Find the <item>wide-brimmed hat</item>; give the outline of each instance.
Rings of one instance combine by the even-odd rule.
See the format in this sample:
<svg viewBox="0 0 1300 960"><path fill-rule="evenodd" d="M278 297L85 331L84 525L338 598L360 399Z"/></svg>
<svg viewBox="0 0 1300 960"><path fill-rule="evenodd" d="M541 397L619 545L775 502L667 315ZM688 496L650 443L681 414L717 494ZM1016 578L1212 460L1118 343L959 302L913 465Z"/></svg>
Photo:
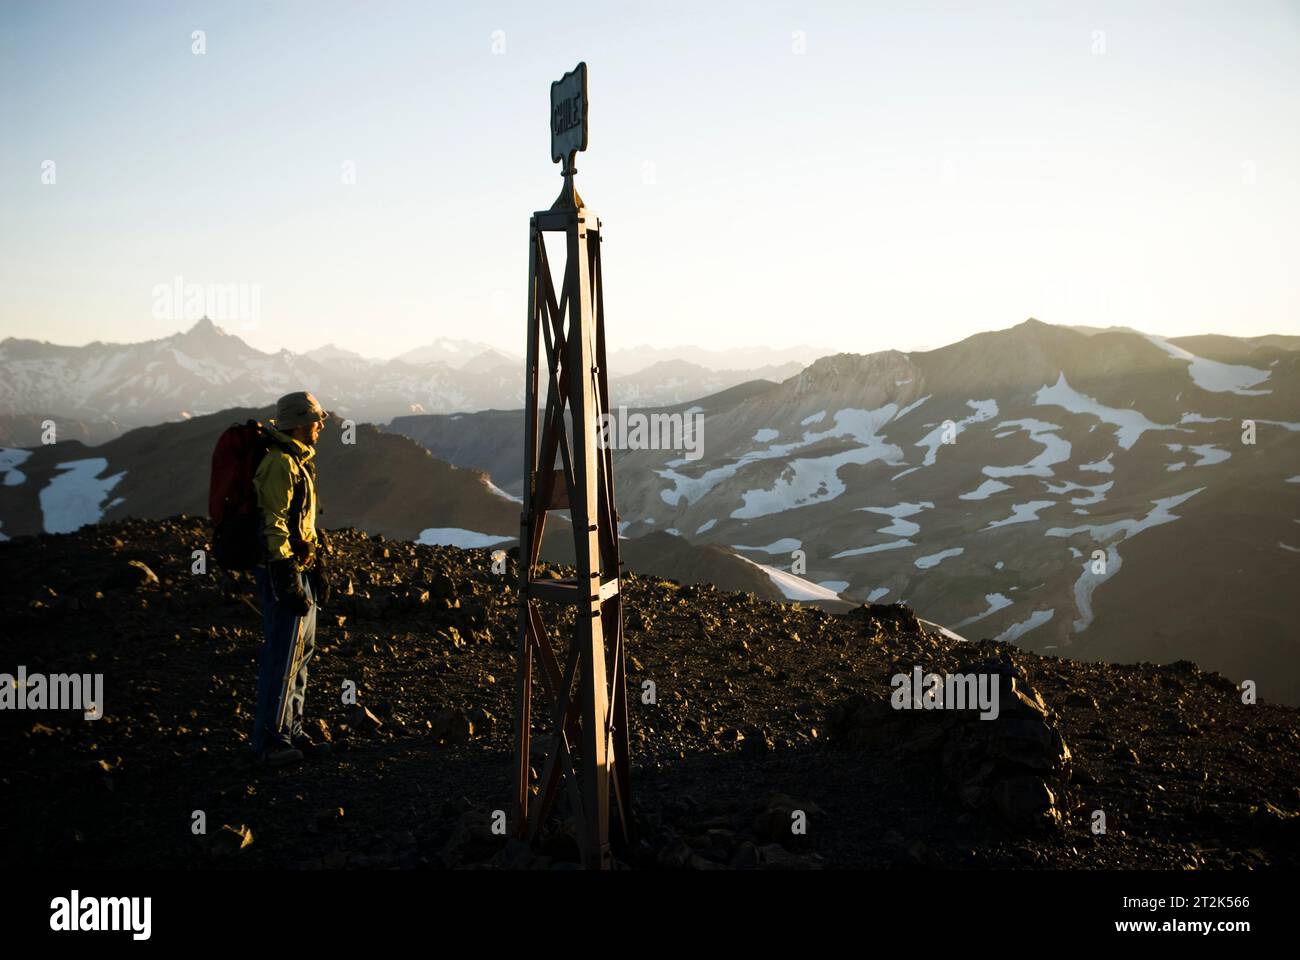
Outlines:
<svg viewBox="0 0 1300 960"><path fill-rule="evenodd" d="M277 401L276 414L274 420L276 428L283 431L306 425L316 421L324 421L328 415L310 392L301 391L284 395Z"/></svg>

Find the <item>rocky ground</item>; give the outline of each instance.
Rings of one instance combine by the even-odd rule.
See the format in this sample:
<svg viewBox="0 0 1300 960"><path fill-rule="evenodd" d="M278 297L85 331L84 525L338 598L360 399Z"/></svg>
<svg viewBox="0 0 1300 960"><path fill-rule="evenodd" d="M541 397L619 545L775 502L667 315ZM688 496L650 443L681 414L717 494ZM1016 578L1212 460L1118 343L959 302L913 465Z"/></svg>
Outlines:
<svg viewBox="0 0 1300 960"><path fill-rule="evenodd" d="M1188 664L1115 666L1044 657L992 642L964 643L923 629L905 606L864 606L845 615L630 574L624 580L634 754L632 780L640 842L625 858L640 868L842 868L855 867L1250 868L1300 865L1300 711L1268 703L1246 704L1232 682ZM206 546L206 522L184 515L163 521L129 521L0 543L5 643L0 673L103 672L105 717L91 722L74 712L0 710L1 857L15 864L106 867L572 867L578 852L562 806L536 851L492 833L493 811L509 809L516 607L514 560L496 574L489 551L416 546L346 529L332 535L341 594L322 610L307 707L313 733L333 742L330 756L272 771L247 759L260 622L249 577L193 570L193 551ZM982 721L969 711L892 709L890 678L918 666L926 672L984 672L1000 684L999 718ZM358 706L341 702L347 680L356 683ZM645 680L653 680L656 703L642 701Z"/></svg>

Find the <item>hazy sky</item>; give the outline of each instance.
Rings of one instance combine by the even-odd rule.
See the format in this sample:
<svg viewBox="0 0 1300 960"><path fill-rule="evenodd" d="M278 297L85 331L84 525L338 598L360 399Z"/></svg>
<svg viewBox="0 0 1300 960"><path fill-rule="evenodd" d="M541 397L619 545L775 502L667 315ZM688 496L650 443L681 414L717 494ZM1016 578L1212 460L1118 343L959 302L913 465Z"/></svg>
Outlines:
<svg viewBox="0 0 1300 960"><path fill-rule="evenodd" d="M936 346L1033 316L1052 323L1127 325L1162 334L1300 332L1300 5L1295 2L777 3L348 3L18 2L0 2L0 333L70 343L162 337L191 323L181 312L158 318L158 284L240 285L258 304L256 327L217 318L260 349L307 349L328 342L385 357L441 336L471 337L520 352L525 320L528 215L553 201L561 181L548 153L549 83L582 59L590 65L590 147L577 161L582 196L603 219L608 344L813 344L851 351Z"/></svg>

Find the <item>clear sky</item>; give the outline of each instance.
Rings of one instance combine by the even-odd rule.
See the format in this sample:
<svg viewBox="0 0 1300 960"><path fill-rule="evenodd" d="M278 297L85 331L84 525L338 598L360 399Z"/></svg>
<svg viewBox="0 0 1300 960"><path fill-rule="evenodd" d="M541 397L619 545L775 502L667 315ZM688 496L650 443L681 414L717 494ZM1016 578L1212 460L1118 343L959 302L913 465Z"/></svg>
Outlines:
<svg viewBox="0 0 1300 960"><path fill-rule="evenodd" d="M241 285L258 306L256 326L222 322L260 349L307 349L331 341L371 356L389 356L441 336L472 337L519 353L524 330L528 214L551 203L561 180L548 155L549 83L582 59L590 65L590 147L577 161L581 194L603 220L608 344L813 344L854 351L935 346L1034 317L1053 323L1126 325L1161 334L1300 332L1300 5L1295 2L1049 2L644 3L168 2L4 2L0 4L0 333L69 343L160 337L190 324L180 310L159 309L159 284Z"/></svg>

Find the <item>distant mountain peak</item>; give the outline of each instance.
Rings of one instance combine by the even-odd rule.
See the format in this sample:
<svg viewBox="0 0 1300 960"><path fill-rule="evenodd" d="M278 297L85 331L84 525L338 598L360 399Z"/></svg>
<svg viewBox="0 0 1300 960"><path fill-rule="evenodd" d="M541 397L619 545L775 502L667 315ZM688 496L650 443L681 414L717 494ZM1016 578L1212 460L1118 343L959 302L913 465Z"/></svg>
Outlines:
<svg viewBox="0 0 1300 960"><path fill-rule="evenodd" d="M198 320L185 332L185 336L226 336L229 334L225 330L215 324L211 319L205 315Z"/></svg>
<svg viewBox="0 0 1300 960"><path fill-rule="evenodd" d="M511 362L522 362L523 357L515 357L507 352L483 342L446 337L440 337L428 344L407 351L393 358L397 361L416 366L441 363L459 369L463 367L470 361L485 354L498 355Z"/></svg>
<svg viewBox="0 0 1300 960"><path fill-rule="evenodd" d="M379 363L356 352L340 347L335 342L331 341L319 347L304 352L302 356L328 367L332 364L340 364L342 369L354 369L373 366Z"/></svg>
<svg viewBox="0 0 1300 960"><path fill-rule="evenodd" d="M1069 328L1042 321L1034 317L1030 317L1012 327L1006 332L1034 333L1039 333L1054 330L1063 330Z"/></svg>

